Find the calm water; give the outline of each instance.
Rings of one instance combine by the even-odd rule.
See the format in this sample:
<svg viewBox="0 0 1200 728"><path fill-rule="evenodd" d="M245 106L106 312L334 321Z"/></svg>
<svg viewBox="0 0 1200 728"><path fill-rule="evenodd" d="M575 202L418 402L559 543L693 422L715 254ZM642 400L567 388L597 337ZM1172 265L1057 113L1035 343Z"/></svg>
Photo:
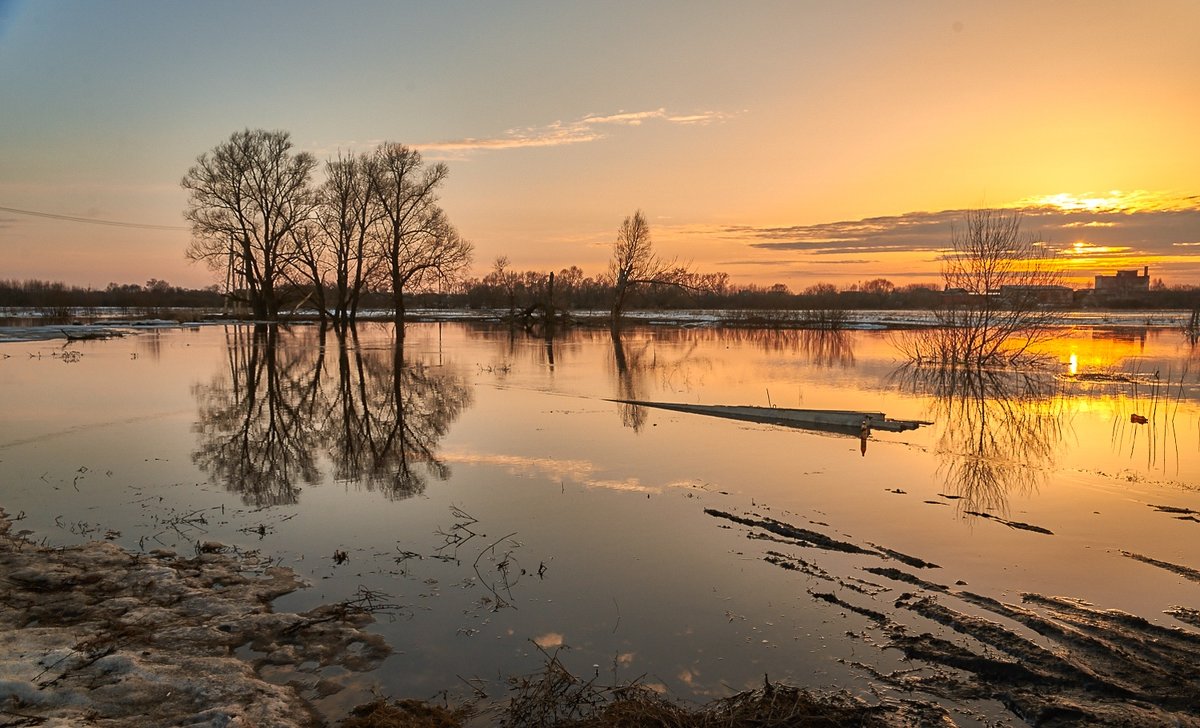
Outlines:
<svg viewBox="0 0 1200 728"><path fill-rule="evenodd" d="M1047 350L1055 364L1016 376L953 377L901 368L893 333L632 329L616 342L606 330L572 331L552 341L470 324L418 324L397 353L390 327L367 326L347 341L309 326L270 332L235 326L163 331L107 341L0 344L0 504L39 540L59 545L108 536L130 549L172 548L189 554L203 540L260 550L302 573L314 586L279 600L283 610L350 598L362 587L386 593L396 608L377 623L396 653L365 680L392 694L421 697L467 692L465 679L501 696L501 676L532 672L544 662L535 644L554 651L578 674L646 682L697 700L761 683L763 674L805 685L866 691L871 678L856 662L886 670L899 666L899 654L859 635L865 620L808 593L840 590L830 582L764 562L768 550L795 554L846 580L862 577L866 557L747 539L747 529L704 510L772 517L863 546L872 544L939 563L935 579L1012 602L1025 592L1071 596L1173 625L1164 608L1200 605L1195 583L1122 555L1122 550L1200 569L1200 523L1156 506L1200 511L1200 380L1192 349L1173 329L1069 329ZM932 420L936 424L907 433L873 433L863 454L859 439L622 405L611 398L718 404L880 410L895 418Z"/></svg>

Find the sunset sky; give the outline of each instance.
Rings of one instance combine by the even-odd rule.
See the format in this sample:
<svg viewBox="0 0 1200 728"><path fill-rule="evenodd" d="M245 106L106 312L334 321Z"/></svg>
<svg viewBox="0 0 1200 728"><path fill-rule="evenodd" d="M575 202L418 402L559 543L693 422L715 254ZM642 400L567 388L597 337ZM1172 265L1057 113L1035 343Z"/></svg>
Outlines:
<svg viewBox="0 0 1200 728"><path fill-rule="evenodd" d="M1075 280L1145 264L1168 284L1200 284L1200 6L1195 0L1131 2L645 2L229 2L0 0L0 278L44 278L97 287L158 277L188 287L215 282L208 270L186 260L185 194L178 181L197 156L244 127L289 130L296 145L323 160L340 151L367 150L384 140L409 144L451 167L441 201L462 234L475 243L477 275L503 254L516 268L546 270L578 264L587 274L601 273L621 218L643 208L661 253L692 261L700 271L726 270L735 283L838 284L885 277L897 282L935 282L952 221L972 207L1025 208L1025 229L1050 242ZM140 225L106 225L36 216L28 212Z"/></svg>

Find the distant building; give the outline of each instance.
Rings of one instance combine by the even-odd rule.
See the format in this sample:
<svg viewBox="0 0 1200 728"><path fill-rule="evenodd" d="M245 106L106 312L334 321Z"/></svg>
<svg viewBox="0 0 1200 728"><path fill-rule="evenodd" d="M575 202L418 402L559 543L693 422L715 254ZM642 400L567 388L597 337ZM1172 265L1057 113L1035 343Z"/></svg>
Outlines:
<svg viewBox="0 0 1200 728"><path fill-rule="evenodd" d="M1148 293L1150 288L1150 278L1147 265L1140 274L1137 270L1122 270L1111 276L1099 275L1095 276L1095 295L1099 297L1120 298L1141 296Z"/></svg>

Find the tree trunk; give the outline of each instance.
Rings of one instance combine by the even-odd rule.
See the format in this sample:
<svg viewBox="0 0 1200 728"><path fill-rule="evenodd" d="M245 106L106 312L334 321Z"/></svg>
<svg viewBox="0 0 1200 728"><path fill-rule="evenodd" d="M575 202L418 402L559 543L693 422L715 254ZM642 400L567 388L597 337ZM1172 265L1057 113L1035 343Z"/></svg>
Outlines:
<svg viewBox="0 0 1200 728"><path fill-rule="evenodd" d="M394 323L397 341L404 339L404 314L405 312L402 287L396 285L393 293L394 315Z"/></svg>
<svg viewBox="0 0 1200 728"><path fill-rule="evenodd" d="M269 316L266 300L261 290L251 290L251 303L254 316L256 320L261 321L268 320Z"/></svg>

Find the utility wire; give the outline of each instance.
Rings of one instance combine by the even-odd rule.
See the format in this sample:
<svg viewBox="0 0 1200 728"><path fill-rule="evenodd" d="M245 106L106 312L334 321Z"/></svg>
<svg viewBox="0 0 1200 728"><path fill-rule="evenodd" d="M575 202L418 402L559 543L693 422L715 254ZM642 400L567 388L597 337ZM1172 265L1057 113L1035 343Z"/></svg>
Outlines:
<svg viewBox="0 0 1200 728"><path fill-rule="evenodd" d="M0 211L58 220L130 228L160 230L191 230L185 226L174 226L115 221L81 217L20 209L0 206Z"/></svg>

